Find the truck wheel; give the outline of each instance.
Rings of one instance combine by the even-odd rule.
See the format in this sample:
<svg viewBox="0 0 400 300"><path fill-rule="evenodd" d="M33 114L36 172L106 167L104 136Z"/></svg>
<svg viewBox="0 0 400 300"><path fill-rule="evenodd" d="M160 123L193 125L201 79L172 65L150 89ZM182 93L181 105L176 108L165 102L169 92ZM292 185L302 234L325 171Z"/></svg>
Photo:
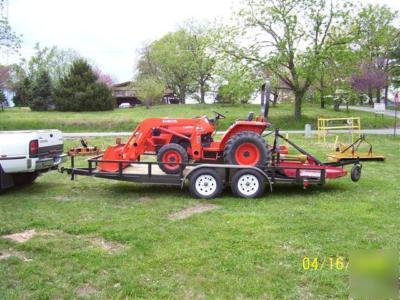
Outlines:
<svg viewBox="0 0 400 300"><path fill-rule="evenodd" d="M225 147L223 155L226 163L230 164L243 165L247 165L254 166L260 168L265 168L267 161L267 149L265 141L261 136L253 132L249 131L245 131L234 135L228 141Z"/></svg>
<svg viewBox="0 0 400 300"><path fill-rule="evenodd" d="M223 188L223 184L221 178L217 172L213 169L209 168L202 168L195 171L190 175L189 180L189 189L192 196L196 198L209 199L217 197L222 192Z"/></svg>
<svg viewBox="0 0 400 300"><path fill-rule="evenodd" d="M361 166L359 165L354 165L351 170L351 180L354 182L358 182L360 180L361 174Z"/></svg>
<svg viewBox="0 0 400 300"><path fill-rule="evenodd" d="M265 181L263 176L258 172L254 170L248 170L244 169L236 172L232 178L231 183L231 189L234 195L243 198L255 198L260 196L264 193L265 187Z"/></svg>
<svg viewBox="0 0 400 300"><path fill-rule="evenodd" d="M27 173L19 173L13 174L13 178L15 186L16 185L27 185L32 183L33 182L34 182L38 175L37 172L31 172Z"/></svg>
<svg viewBox="0 0 400 300"><path fill-rule="evenodd" d="M179 174L184 168L185 170L185 165L179 165L179 163L188 163L188 156L186 150L181 146L177 144L171 144L173 143L164 145L160 148L157 154L157 160L159 164L160 169L164 171L165 173L170 174Z"/></svg>

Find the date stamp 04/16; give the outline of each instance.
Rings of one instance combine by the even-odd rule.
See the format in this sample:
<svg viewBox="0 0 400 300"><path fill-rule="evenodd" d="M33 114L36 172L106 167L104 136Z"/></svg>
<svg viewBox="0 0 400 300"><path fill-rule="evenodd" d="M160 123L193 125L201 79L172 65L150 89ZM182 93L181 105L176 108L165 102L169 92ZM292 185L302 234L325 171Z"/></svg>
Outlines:
<svg viewBox="0 0 400 300"><path fill-rule="evenodd" d="M349 267L350 260L348 258L340 256L334 257L312 257L304 256L302 260L302 267L304 271L320 271L326 269L324 270L337 271L347 271Z"/></svg>

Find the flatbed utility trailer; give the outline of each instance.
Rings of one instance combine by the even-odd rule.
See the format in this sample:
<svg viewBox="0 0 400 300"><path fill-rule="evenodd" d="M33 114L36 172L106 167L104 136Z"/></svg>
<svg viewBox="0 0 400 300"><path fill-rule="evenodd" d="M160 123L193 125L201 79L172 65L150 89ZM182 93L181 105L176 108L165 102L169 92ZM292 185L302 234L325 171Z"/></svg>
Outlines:
<svg viewBox="0 0 400 300"><path fill-rule="evenodd" d="M71 156L71 168L61 168L61 172L67 172L73 181L77 175L94 177L139 183L169 185L184 187L185 183L189 182L189 189L193 197L207 199L218 197L225 187L230 186L232 191L236 196L244 198L254 198L263 195L267 185L272 193L273 184L284 184L299 185L305 187L312 185L324 185L327 179L332 179L345 176L347 172L342 166L354 164L350 175L353 181L359 181L361 174L361 165L358 160L339 162L318 163L317 165L310 165L303 162L290 162L278 163L280 161L279 155L272 155L271 163L262 169L256 167L239 165L221 164L185 163L179 174L167 174L160 169L160 162L149 162L118 160L103 160L103 155L96 156L87 160L88 167L75 167L75 157ZM275 140L272 152L276 154L277 144L277 137L281 137L303 154L316 159L299 147L276 132ZM118 172L103 171L98 168L98 164L108 162L118 164Z"/></svg>

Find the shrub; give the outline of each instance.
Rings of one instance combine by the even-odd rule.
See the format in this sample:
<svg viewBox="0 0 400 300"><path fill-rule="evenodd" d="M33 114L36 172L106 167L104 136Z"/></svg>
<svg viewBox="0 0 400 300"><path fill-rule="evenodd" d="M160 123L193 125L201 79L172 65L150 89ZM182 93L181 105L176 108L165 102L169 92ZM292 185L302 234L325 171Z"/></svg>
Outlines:
<svg viewBox="0 0 400 300"><path fill-rule="evenodd" d="M114 107L114 99L112 96L111 91L106 84L99 82L97 76L93 71L89 64L84 59L78 59L72 64L68 73L60 81L60 83L55 90L55 102L56 110L65 111L97 111L112 110Z"/></svg>

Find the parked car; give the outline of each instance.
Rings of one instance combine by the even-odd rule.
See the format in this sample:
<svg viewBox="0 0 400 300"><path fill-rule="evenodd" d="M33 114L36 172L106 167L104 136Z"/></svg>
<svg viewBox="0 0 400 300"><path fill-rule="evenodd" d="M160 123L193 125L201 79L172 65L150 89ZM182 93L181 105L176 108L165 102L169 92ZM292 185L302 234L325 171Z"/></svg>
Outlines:
<svg viewBox="0 0 400 300"><path fill-rule="evenodd" d="M58 130L38 130L36 131L0 131L0 192L15 185L20 185L32 183L41 173L56 169L67 156L63 153L63 138L62 133Z"/></svg>
<svg viewBox="0 0 400 300"><path fill-rule="evenodd" d="M132 108L133 106L129 103L121 103L119 106L119 108Z"/></svg>

